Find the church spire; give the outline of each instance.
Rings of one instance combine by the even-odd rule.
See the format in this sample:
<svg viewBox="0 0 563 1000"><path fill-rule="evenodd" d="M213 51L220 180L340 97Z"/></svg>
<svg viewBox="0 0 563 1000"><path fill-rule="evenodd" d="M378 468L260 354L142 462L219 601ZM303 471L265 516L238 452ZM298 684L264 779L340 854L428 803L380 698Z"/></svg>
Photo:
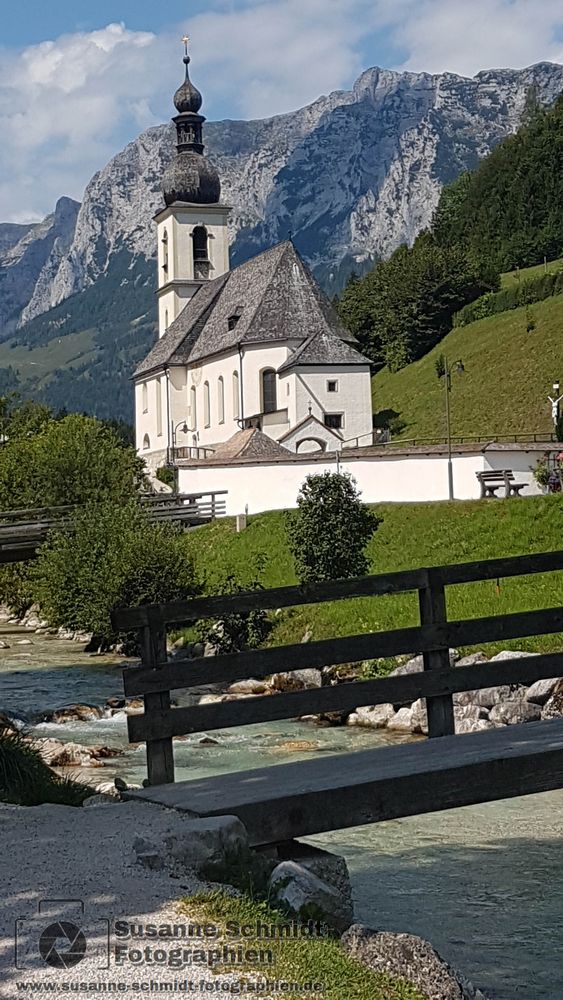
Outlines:
<svg viewBox="0 0 563 1000"><path fill-rule="evenodd" d="M218 173L204 155L203 134L203 125L206 119L199 113L203 102L202 95L191 81L189 72L190 58L188 50L189 39L186 35L182 40L184 44L185 79L174 95L174 104L179 114L173 119L176 126L177 136L177 154L165 174L163 187L166 204L170 205L176 202L185 202L199 204L215 204L219 202L221 190Z"/></svg>

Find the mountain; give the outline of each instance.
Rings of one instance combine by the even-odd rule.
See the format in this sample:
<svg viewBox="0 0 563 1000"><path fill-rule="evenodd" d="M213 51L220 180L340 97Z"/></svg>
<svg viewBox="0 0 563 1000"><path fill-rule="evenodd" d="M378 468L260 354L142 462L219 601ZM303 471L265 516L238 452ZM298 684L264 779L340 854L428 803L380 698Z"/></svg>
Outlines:
<svg viewBox="0 0 563 1000"><path fill-rule="evenodd" d="M443 185L475 165L522 122L532 93L544 104L552 103L563 89L563 67L543 62L526 70L490 70L469 79L448 73L435 75L392 72L375 68L364 72L351 91L335 92L294 113L260 121L226 121L205 125L205 143L222 176L224 200L232 205L232 258L234 265L291 234L329 294L339 291L351 271L364 272L377 257L386 256L402 242L411 242L432 217ZM153 265L155 238L152 217L162 204L160 181L175 148L172 127L163 126L147 131L114 158L88 185L74 225L68 210L63 233L53 232L57 215L25 233L15 246L0 254L0 322L6 345L0 347L0 366L10 367L24 388L63 406L71 374L51 366L73 367L73 394L91 412L123 416L131 414L131 397L124 374L116 395L109 355L125 373L154 336Z"/></svg>

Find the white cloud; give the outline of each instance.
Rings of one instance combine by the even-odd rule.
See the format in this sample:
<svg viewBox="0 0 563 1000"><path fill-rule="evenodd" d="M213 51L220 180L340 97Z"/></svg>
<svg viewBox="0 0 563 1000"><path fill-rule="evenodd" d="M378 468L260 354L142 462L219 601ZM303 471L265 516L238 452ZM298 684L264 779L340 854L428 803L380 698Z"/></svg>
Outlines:
<svg viewBox="0 0 563 1000"><path fill-rule="evenodd" d="M193 78L204 94L204 112L211 116L262 117L295 109L334 89L348 87L361 70L375 63L390 65L389 51L401 52L398 68L434 72L449 70L470 76L482 69L503 66L522 66L541 60L563 61L563 5L560 0L210 0L210 9L167 35L131 31L117 23L97 31L71 34L16 52L0 51L0 221L44 216L62 193L79 199L91 175L142 129L172 114L171 96L182 75L179 37L186 28L193 38Z"/></svg>

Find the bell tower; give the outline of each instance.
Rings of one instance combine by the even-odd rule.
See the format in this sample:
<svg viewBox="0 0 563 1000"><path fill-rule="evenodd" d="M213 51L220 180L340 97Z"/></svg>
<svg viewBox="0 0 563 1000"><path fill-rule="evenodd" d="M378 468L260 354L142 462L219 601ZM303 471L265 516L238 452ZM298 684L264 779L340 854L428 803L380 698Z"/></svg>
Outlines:
<svg viewBox="0 0 563 1000"><path fill-rule="evenodd" d="M174 103L178 113L173 119L177 134L176 153L164 176L163 187L165 206L156 216L158 240L158 282L159 338L163 335L202 284L227 272L230 266L229 259L228 220L230 208L221 204L221 185L217 170L204 155L203 128L206 119L199 113L202 105L202 96L190 79L189 70L188 37L183 39L185 47L185 80L175 94Z"/></svg>

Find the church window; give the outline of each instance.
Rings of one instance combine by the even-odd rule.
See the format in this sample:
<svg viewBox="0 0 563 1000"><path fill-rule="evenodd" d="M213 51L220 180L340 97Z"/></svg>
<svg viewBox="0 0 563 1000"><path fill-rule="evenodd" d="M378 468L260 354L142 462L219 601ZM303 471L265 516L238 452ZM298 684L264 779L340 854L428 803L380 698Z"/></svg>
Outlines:
<svg viewBox="0 0 563 1000"><path fill-rule="evenodd" d="M193 247L194 277L197 279L207 279L209 276L209 271L210 265L208 251L208 236L207 229L203 226L198 226L194 228L192 235Z"/></svg>
<svg viewBox="0 0 563 1000"><path fill-rule="evenodd" d="M162 436L162 382L161 378L157 378L156 383L156 414L157 436Z"/></svg>
<svg viewBox="0 0 563 1000"><path fill-rule="evenodd" d="M197 396L196 387L192 385L190 389L190 397L189 416L190 428L193 432L197 430Z"/></svg>
<svg viewBox="0 0 563 1000"><path fill-rule="evenodd" d="M343 414L339 413L325 413L324 418L324 425L328 428L338 430L342 429L344 425L344 421Z"/></svg>
<svg viewBox="0 0 563 1000"><path fill-rule="evenodd" d="M210 405L210 391L209 382L205 381L203 386L204 396L204 425L207 429L211 424Z"/></svg>
<svg viewBox="0 0 563 1000"><path fill-rule="evenodd" d="M169 325L169 312L167 308L165 311L165 330L167 330Z"/></svg>
<svg viewBox="0 0 563 1000"><path fill-rule="evenodd" d="M150 448L150 439L149 437L146 433L143 439L143 450L149 450Z"/></svg>
<svg viewBox="0 0 563 1000"><path fill-rule="evenodd" d="M335 393L339 391L339 385L337 380L328 380L327 383L327 392L331 393Z"/></svg>
<svg viewBox="0 0 563 1000"><path fill-rule="evenodd" d="M239 419L240 413L240 404L239 381L239 376L237 371L234 371L232 378L233 402L233 416L235 420Z"/></svg>
<svg viewBox="0 0 563 1000"><path fill-rule="evenodd" d="M277 408L276 373L274 369L267 369L262 372L262 413L268 413L275 412Z"/></svg>
<svg viewBox="0 0 563 1000"><path fill-rule="evenodd" d="M142 409L143 413L148 413L148 388L146 383L142 383Z"/></svg>
<svg viewBox="0 0 563 1000"><path fill-rule="evenodd" d="M219 423L224 423L225 419L225 410L224 387L224 381L222 376L219 376L218 381L218 417Z"/></svg>
<svg viewBox="0 0 563 1000"><path fill-rule="evenodd" d="M167 230L164 230L162 241L162 267L164 272L168 272L169 258L168 239L168 235Z"/></svg>

